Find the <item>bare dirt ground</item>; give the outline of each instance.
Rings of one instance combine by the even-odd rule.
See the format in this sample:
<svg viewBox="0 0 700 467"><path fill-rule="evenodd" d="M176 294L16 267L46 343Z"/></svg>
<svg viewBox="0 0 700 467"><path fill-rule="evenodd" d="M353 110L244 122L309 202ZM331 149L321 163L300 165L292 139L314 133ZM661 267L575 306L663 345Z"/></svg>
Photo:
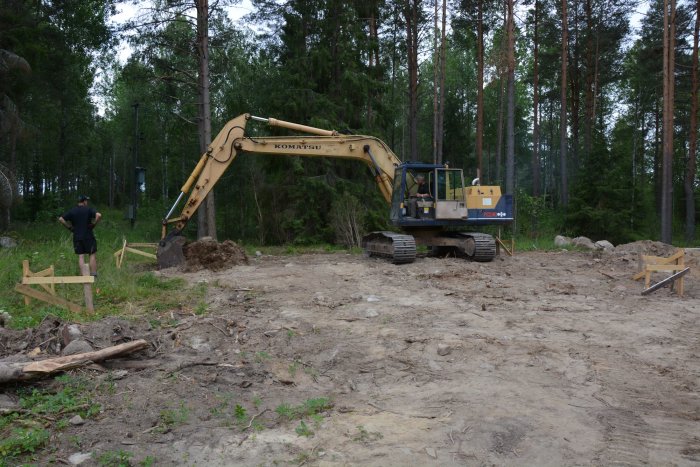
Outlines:
<svg viewBox="0 0 700 467"><path fill-rule="evenodd" d="M122 340L146 338L153 346L148 351L104 364L104 370L82 370L98 383L108 377L113 390L100 392L101 413L80 426L69 426L51 441L55 451L42 460L65 459L76 453L131 452L134 465L150 456L157 465L582 465L700 465L700 253L687 253L691 269L683 299L665 288L643 298L643 284L631 280L640 252L665 255L673 251L660 244L642 242L619 247L614 253L558 252L519 253L487 263L422 257L412 264L396 266L378 259L342 254L325 254L284 257L261 256L225 270L186 272L170 269L158 274L183 277L192 284L207 282L209 313L199 317L186 310L167 311L171 326L151 328L148 323L113 319L80 327L98 348ZM283 410L326 399L315 416Z"/></svg>

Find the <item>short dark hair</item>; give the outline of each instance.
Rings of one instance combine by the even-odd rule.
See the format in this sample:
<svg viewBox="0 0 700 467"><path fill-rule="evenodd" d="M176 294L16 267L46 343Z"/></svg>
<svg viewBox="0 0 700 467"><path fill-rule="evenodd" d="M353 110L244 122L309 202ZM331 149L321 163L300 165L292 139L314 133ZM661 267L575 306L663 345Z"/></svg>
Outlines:
<svg viewBox="0 0 700 467"><path fill-rule="evenodd" d="M89 196L84 195L80 195L78 198L78 202L83 202L90 199Z"/></svg>

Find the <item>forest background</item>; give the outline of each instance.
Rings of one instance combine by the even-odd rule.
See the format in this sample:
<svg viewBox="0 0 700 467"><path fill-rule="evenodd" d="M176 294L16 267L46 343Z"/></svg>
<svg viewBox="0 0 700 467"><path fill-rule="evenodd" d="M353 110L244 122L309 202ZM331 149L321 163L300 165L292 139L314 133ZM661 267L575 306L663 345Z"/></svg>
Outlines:
<svg viewBox="0 0 700 467"><path fill-rule="evenodd" d="M5 0L0 5L0 154L2 229L11 228L10 222L51 222L81 194L89 194L95 206L129 211L129 205L138 205L138 222L151 222L154 240L159 236L159 223L211 138L227 120L243 113L380 137L404 160L447 162L464 170L468 180L480 175L482 184L497 184L516 196L516 236L584 235L617 243L648 238L688 245L696 244L698 11L699 2L608 0L434 0L253 0L250 13L234 21L227 13L237 2L196 0L155 0L150 2ZM349 217L364 231L388 229L388 209L365 166L338 160L244 155L235 161L215 189L215 197L192 226L200 234L259 244L299 244L341 242ZM126 5L139 12L129 21L116 23L111 19ZM132 52L124 62L117 58L126 40ZM270 128L255 126L248 134L275 134ZM145 168L145 184L137 182L134 167Z"/></svg>

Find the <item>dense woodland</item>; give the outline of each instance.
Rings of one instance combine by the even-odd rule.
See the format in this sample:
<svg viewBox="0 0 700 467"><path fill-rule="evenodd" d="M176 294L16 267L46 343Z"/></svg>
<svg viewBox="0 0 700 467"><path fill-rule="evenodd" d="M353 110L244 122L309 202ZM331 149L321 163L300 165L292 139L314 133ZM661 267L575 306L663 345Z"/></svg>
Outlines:
<svg viewBox="0 0 700 467"><path fill-rule="evenodd" d="M469 181L479 173L483 184L498 184L516 197L518 236L564 233L619 242L648 238L689 245L694 244L698 193L697 162L698 3L672 0L500 0L253 0L250 13L232 20L234 1L164 0L134 2L139 12L127 22L111 21L121 4L112 0L4 0L0 4L0 170L13 192L0 191L14 221L49 220L75 201L77 193L88 193L96 206L126 210L132 202L135 165L146 169L146 181L137 194L141 222L153 222L167 210L203 151L226 120L243 113L376 136L387 142L402 160L439 161L463 168ZM264 244L331 242L340 239L343 220L351 211L365 230L387 229L388 210L365 165L341 161L243 155L233 163L195 224L200 234ZM117 58L126 43L133 53L123 62ZM261 125L249 130L251 134L276 134Z"/></svg>

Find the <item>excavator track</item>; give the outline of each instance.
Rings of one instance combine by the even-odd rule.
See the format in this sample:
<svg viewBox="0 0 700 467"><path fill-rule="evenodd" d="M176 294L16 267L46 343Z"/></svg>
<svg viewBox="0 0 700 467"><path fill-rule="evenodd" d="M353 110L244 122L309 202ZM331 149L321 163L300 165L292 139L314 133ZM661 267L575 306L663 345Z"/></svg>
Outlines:
<svg viewBox="0 0 700 467"><path fill-rule="evenodd" d="M476 232L461 232L457 235L468 242L469 242L469 247L465 249L465 253L472 261L483 262L490 262L496 257L496 243L495 239L492 235Z"/></svg>
<svg viewBox="0 0 700 467"><path fill-rule="evenodd" d="M416 244L414 236L387 231L382 231L378 232L373 232L365 236L362 241L362 245L365 252L368 256L379 256L391 259L394 264L404 264L413 262L416 257Z"/></svg>

